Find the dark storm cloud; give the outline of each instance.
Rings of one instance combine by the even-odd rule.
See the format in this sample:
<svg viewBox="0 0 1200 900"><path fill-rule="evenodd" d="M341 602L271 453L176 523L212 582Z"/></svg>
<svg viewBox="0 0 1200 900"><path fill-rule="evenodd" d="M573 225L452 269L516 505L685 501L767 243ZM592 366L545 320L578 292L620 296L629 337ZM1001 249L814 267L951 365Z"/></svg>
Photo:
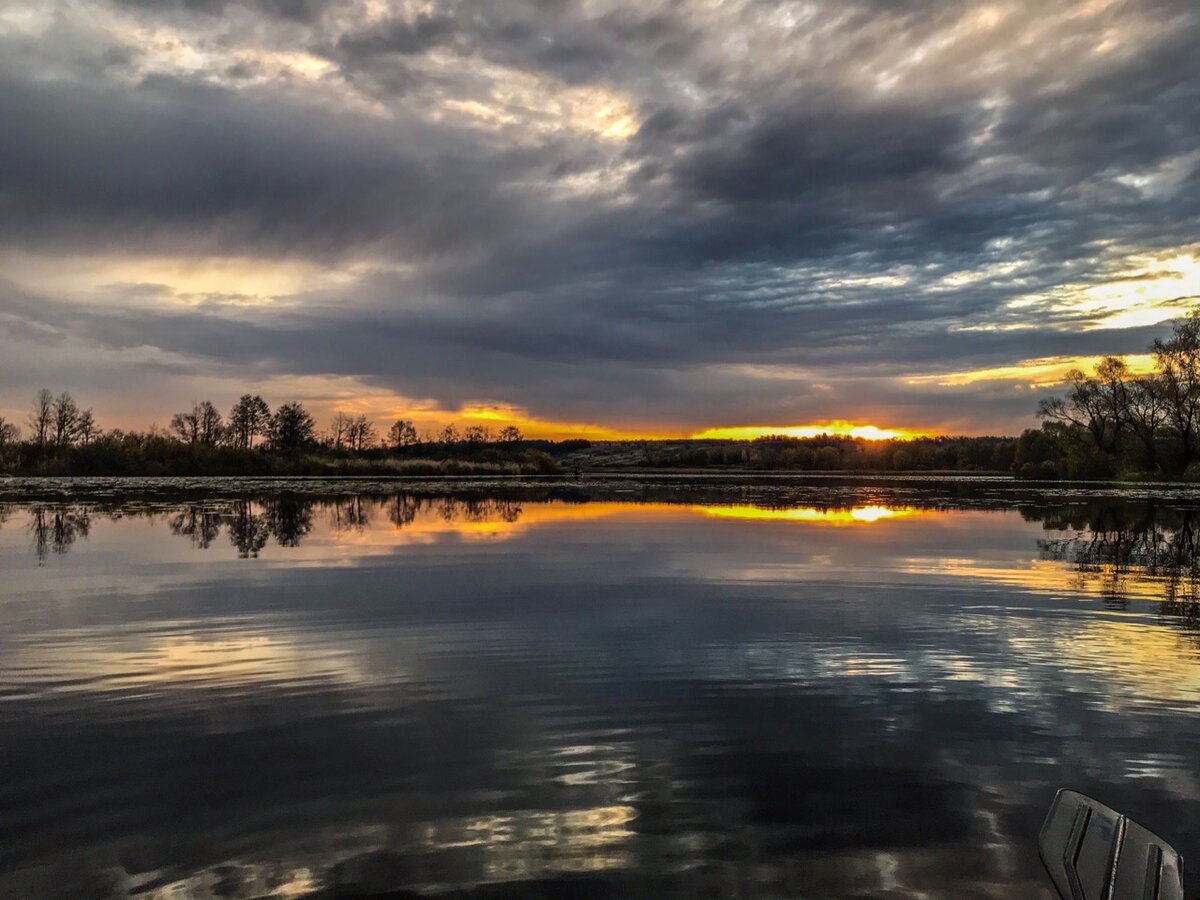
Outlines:
<svg viewBox="0 0 1200 900"><path fill-rule="evenodd" d="M111 0L115 5L146 13L159 14L181 12L195 15L216 16L239 7L265 15L276 16L301 22L311 22L317 20L325 10L336 5L340 0Z"/></svg>
<svg viewBox="0 0 1200 900"><path fill-rule="evenodd" d="M1156 329L1081 331L1098 313L1054 298L1112 278L1122 252L1169 251L1200 238L1200 67L1192 42L1200 12L1193 2L1042 5L905 3L690 5L519 1L395 6L381 18L355 2L243 4L213 0L153 4L123 0L99 26L60 17L43 32L1 36L10 62L0 65L0 247L42 254L287 257L358 268L340 287L301 291L282 306L234 310L217 298L194 311L151 310L107 287L103 304L59 306L34 284L0 294L0 309L28 324L61 315L63 333L114 350L148 346L272 375L351 375L410 396L509 401L562 418L713 421L743 416L853 413L864 378L877 396L915 415L1012 419L1030 398L992 384L951 392L901 376L1009 364L1028 357L1141 351ZM174 61L181 41L221 63L204 69ZM612 115L631 116L629 130L606 133ZM794 375L746 375L752 366Z"/></svg>
<svg viewBox="0 0 1200 900"><path fill-rule="evenodd" d="M164 249L226 251L247 246L268 253L288 249L315 255L335 254L386 237L417 254L467 246L494 227L499 188L490 177L520 162L489 156L490 169L472 157L473 149L410 122L407 144L396 147L393 136L357 118L325 114L319 130L306 112L280 107L268 98L240 98L224 90L157 77L125 92L85 86L43 85L9 77L0 88L0 117L8 124L0 144L0 186L5 214L0 234L11 243L42 244L50 240L70 246L109 245L118 249L132 238Z"/></svg>
<svg viewBox="0 0 1200 900"><path fill-rule="evenodd" d="M519 0L499 3L451 2L438 4L435 12L401 13L341 35L329 49L348 69L370 69L391 56L419 53L436 46L454 45L466 58L483 58L522 69L549 73L575 83L596 79L607 81L614 77L614 66L646 67L674 61L686 56L698 38L694 28L669 9L612 8L601 13L585 10L581 5L555 0ZM329 46L318 41L317 49Z"/></svg>
<svg viewBox="0 0 1200 900"><path fill-rule="evenodd" d="M401 54L414 54L424 52L437 45L449 42L456 33L456 24L453 18L443 15L420 14L410 19L395 19L361 32L342 36L336 43L334 48L341 57L366 57L392 53Z"/></svg>

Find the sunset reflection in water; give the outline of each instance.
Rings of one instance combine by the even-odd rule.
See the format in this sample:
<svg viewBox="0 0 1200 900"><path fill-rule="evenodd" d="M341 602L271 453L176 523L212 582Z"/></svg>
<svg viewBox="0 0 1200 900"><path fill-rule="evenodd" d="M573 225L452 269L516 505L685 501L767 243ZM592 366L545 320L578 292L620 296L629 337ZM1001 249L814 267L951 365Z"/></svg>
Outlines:
<svg viewBox="0 0 1200 900"><path fill-rule="evenodd" d="M1030 837L1055 787L1080 784L1153 820L1186 851L1200 840L1200 773L1191 751L1200 735L1200 642L1196 639L1197 557L1190 509L1088 499L1040 504L965 503L878 490L822 503L386 495L218 497L198 502L5 503L0 514L0 753L6 762L0 896L95 896L333 897L338 890L419 890L430 896L525 896L536 890L610 897L885 895L1048 897Z"/></svg>

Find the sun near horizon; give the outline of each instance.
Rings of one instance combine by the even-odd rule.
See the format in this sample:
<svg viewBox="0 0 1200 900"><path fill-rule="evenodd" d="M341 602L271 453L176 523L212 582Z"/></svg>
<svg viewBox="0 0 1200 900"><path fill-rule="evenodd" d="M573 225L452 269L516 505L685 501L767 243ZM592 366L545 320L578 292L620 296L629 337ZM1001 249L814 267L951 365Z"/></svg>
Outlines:
<svg viewBox="0 0 1200 900"><path fill-rule="evenodd" d="M694 439L716 439L751 440L764 437L779 436L794 438L811 438L825 436L848 437L874 441L905 440L934 436L927 432L899 427L883 427L867 423L858 423L842 420L819 423L781 426L759 425L727 426L708 428L690 435Z"/></svg>

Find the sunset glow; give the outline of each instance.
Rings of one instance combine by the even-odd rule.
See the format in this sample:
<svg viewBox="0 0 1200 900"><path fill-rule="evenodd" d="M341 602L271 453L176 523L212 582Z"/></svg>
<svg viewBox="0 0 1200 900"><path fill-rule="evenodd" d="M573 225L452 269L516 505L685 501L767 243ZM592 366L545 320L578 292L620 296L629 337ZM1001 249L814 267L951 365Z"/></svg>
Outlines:
<svg viewBox="0 0 1200 900"><path fill-rule="evenodd" d="M1078 370L1093 376L1102 356L1085 357L1058 357L1023 360L1013 365L941 374L909 377L908 383L913 385L932 384L943 386L964 386L993 381L1006 381L1030 388L1057 387L1065 381L1070 371ZM1154 370L1153 356L1148 354L1131 354L1123 357L1132 374L1145 374Z"/></svg>
<svg viewBox="0 0 1200 900"><path fill-rule="evenodd" d="M1147 856L1140 827L1066 828L1076 786L1097 798L1085 825L1135 818L1193 855L1200 806L1200 322L1200 0L0 0L0 763L0 898L464 898L1031 898L1092 884L1182 890L1170 847Z"/></svg>
<svg viewBox="0 0 1200 900"><path fill-rule="evenodd" d="M413 419L419 431L514 425L531 438L605 441L838 435L879 441L927 435L1020 435L1069 368L1089 369L1104 355L1127 356L1143 372L1149 344L1200 303L1194 55L1174 45L1200 25L1200 7L1073 0L1047 8L1014 0L956 3L934 16L866 2L652 4L491 2L479 5L371 2L96 2L9 0L0 12L0 153L7 228L0 238L0 418L22 424L37 390L69 391L103 429L144 430L205 399L225 413L244 392L306 405L323 427L338 411L369 416L382 432L397 418ZM1112 109L1126 111L1120 143L1096 141ZM1169 70L1151 78L1144 60L1162 60Z"/></svg>
<svg viewBox="0 0 1200 900"><path fill-rule="evenodd" d="M705 506L691 507L694 511L706 516L715 518L757 521L788 522L836 526L843 525L868 525L887 520L909 518L919 515L923 512L913 508L872 505L845 509L805 507L776 509L748 506Z"/></svg>
<svg viewBox="0 0 1200 900"><path fill-rule="evenodd" d="M938 516L938 511L878 504L844 507L797 506L776 508L746 504L689 504L594 501L583 503L548 502L519 504L495 503L468 508L449 502L432 501L418 506L404 522L389 528L387 503L371 506L376 526L364 528L331 526L327 536L332 545L353 554L384 552L396 546L429 544L441 539L451 538L470 542L517 539L539 529L602 522L666 523L698 518L802 527L872 526Z"/></svg>
<svg viewBox="0 0 1200 900"><path fill-rule="evenodd" d="M891 440L910 440L924 435L919 432L902 428L884 428L871 424L861 424L839 420L817 424L774 426L736 426L708 428L691 436L698 439L718 439L749 440L771 436L780 436L796 438L812 438L824 435L882 441Z"/></svg>

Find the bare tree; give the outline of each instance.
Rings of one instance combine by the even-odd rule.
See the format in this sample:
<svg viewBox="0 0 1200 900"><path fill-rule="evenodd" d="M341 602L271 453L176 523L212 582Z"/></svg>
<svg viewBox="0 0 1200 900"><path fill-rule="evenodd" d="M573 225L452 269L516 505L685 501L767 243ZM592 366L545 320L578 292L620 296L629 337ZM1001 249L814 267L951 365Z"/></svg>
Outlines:
<svg viewBox="0 0 1200 900"><path fill-rule="evenodd" d="M226 432L222 416L211 401L194 402L191 411L177 413L171 418L170 429L183 441L190 444L216 445L224 439Z"/></svg>
<svg viewBox="0 0 1200 900"><path fill-rule="evenodd" d="M1170 338L1154 340L1152 350L1160 376L1167 410L1167 420L1177 442L1183 468L1200 457L1200 310L1193 310L1187 318L1177 323Z"/></svg>
<svg viewBox="0 0 1200 900"><path fill-rule="evenodd" d="M439 435L439 442L449 444L457 443L460 439L458 431L455 425L451 422L443 428Z"/></svg>
<svg viewBox="0 0 1200 900"><path fill-rule="evenodd" d="M100 431L96 423L91 408L81 411L77 424L77 437L79 442L84 446L88 446L95 438L99 436Z"/></svg>
<svg viewBox="0 0 1200 900"><path fill-rule="evenodd" d="M378 435L372 422L364 415L360 415L351 420L348 432L348 444L351 449L358 452L368 449L378 444Z"/></svg>
<svg viewBox="0 0 1200 900"><path fill-rule="evenodd" d="M1115 432L1117 424L1111 406L1103 395L1100 384L1096 379L1087 377L1081 370L1071 370L1067 376L1069 386L1066 398L1054 398L1042 401L1038 408L1039 418L1075 426L1086 430L1099 450L1106 450L1110 445L1110 436Z"/></svg>
<svg viewBox="0 0 1200 900"><path fill-rule="evenodd" d="M350 443L350 435L353 419L345 413L338 411L331 422L329 429L328 438L334 449L340 449Z"/></svg>
<svg viewBox="0 0 1200 900"><path fill-rule="evenodd" d="M203 401L194 407L193 413L196 417L199 443L212 446L221 442L226 434L222 415L210 401Z"/></svg>
<svg viewBox="0 0 1200 900"><path fill-rule="evenodd" d="M1159 444L1163 429L1167 423L1169 410L1161 378L1151 376L1133 380L1128 386L1123 413L1130 432L1141 447L1146 463L1153 469L1160 469L1162 465L1159 452Z"/></svg>
<svg viewBox="0 0 1200 900"><path fill-rule="evenodd" d="M415 426L411 420L403 419L398 419L390 427L387 438L389 446L395 449L399 449L415 445L419 441Z"/></svg>
<svg viewBox="0 0 1200 900"><path fill-rule="evenodd" d="M169 426L171 431L175 433L181 441L191 444L199 443L200 429L199 404L194 404L190 411L180 412L173 415Z"/></svg>
<svg viewBox="0 0 1200 900"><path fill-rule="evenodd" d="M74 443L78 426L80 411L76 403L70 394L64 391L52 402L52 436L55 446L62 447L69 446Z"/></svg>
<svg viewBox="0 0 1200 900"><path fill-rule="evenodd" d="M49 389L43 388L38 393L35 398L28 422L32 435L32 440L40 447L45 447L50 439L53 417L54 396Z"/></svg>
<svg viewBox="0 0 1200 900"><path fill-rule="evenodd" d="M504 427L499 434L499 441L506 443L515 443L523 440L523 435L519 428L511 424Z"/></svg>
<svg viewBox="0 0 1200 900"><path fill-rule="evenodd" d="M467 443L472 444L482 444L490 441L490 435L488 431L484 426L478 425L471 425L466 428L464 432L464 438Z"/></svg>
<svg viewBox="0 0 1200 900"><path fill-rule="evenodd" d="M7 421L5 417L0 416L0 449L18 442L20 437L20 430L15 424Z"/></svg>
<svg viewBox="0 0 1200 900"><path fill-rule="evenodd" d="M1108 436L1109 443L1106 449L1115 451L1126 432L1130 430L1131 424L1128 419L1130 385L1134 378L1123 358L1112 356L1103 357L1096 369L1096 380L1098 387L1098 399L1110 424Z"/></svg>

